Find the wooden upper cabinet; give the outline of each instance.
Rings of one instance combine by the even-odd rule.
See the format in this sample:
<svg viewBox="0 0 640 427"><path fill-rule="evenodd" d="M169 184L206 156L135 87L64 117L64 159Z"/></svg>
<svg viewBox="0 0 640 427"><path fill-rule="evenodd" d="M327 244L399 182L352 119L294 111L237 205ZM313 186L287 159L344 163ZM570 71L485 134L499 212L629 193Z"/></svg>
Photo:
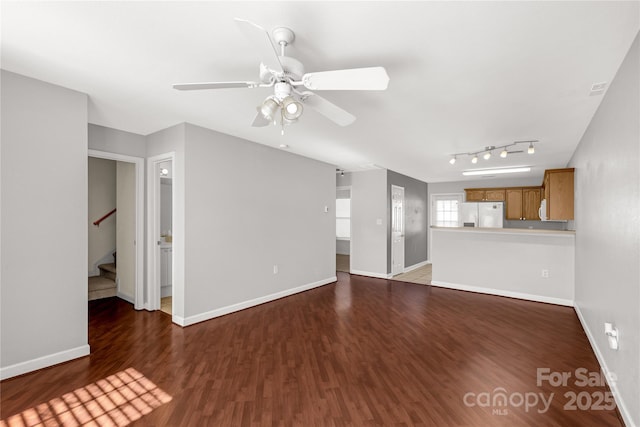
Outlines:
<svg viewBox="0 0 640 427"><path fill-rule="evenodd" d="M465 189L466 197L466 202L496 201L505 201L505 188L479 188L477 189Z"/></svg>
<svg viewBox="0 0 640 427"><path fill-rule="evenodd" d="M522 207L523 193L522 188L506 188L506 194L505 219L510 220L522 220Z"/></svg>
<svg viewBox="0 0 640 427"><path fill-rule="evenodd" d="M492 189L490 190L486 190L485 193L485 200L488 201L505 201L505 189Z"/></svg>
<svg viewBox="0 0 640 427"><path fill-rule="evenodd" d="M523 188L522 193L523 194L522 201L522 214L524 220L540 220L539 213L541 198L542 191L540 187L533 188Z"/></svg>
<svg viewBox="0 0 640 427"><path fill-rule="evenodd" d="M540 206L542 192L541 187L524 187L522 188L506 188L506 194L505 219L510 220L540 220L538 213L538 210Z"/></svg>
<svg viewBox="0 0 640 427"><path fill-rule="evenodd" d="M547 201L547 219L552 220L574 220L574 168L566 168L564 169L553 169L545 171L544 181L544 196Z"/></svg>
<svg viewBox="0 0 640 427"><path fill-rule="evenodd" d="M485 196L485 190L467 189L466 191L465 189L466 197L466 201L468 202L472 202L483 201Z"/></svg>

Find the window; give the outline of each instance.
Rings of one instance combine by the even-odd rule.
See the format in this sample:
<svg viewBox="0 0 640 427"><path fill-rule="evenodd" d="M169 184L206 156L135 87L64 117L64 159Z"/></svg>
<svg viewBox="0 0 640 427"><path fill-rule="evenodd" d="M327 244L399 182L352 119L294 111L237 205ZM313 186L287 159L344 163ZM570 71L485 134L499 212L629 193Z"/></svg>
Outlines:
<svg viewBox="0 0 640 427"><path fill-rule="evenodd" d="M455 227L459 226L459 207L461 199L459 195L436 195L434 202L434 217L432 223L432 225L443 227Z"/></svg>
<svg viewBox="0 0 640 427"><path fill-rule="evenodd" d="M343 189L339 188L337 191L336 200L336 237L339 239L349 240L351 236L350 231L351 231L350 222L350 189Z"/></svg>

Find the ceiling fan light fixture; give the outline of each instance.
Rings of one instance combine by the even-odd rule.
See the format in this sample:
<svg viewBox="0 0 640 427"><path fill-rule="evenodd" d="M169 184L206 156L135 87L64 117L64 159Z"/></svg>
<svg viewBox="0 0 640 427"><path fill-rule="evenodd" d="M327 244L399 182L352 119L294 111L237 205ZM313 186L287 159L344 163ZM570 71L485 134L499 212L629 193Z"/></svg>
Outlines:
<svg viewBox="0 0 640 427"><path fill-rule="evenodd" d="M264 118L268 120L273 120L277 111L280 106L278 102L271 97L265 99L260 107L260 111Z"/></svg>
<svg viewBox="0 0 640 427"><path fill-rule="evenodd" d="M292 97L288 96L282 100L282 104L283 114L284 118L288 120L293 121L297 120L302 114L303 110L303 105Z"/></svg>

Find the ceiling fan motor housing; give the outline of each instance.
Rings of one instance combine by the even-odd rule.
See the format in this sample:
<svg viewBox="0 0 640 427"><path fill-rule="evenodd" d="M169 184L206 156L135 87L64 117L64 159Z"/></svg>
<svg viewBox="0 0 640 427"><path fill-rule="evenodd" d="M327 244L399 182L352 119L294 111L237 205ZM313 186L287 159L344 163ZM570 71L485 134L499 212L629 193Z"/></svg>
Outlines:
<svg viewBox="0 0 640 427"><path fill-rule="evenodd" d="M279 56L279 58L286 76L294 80L300 80L305 73L304 67L302 63L296 59L291 57L285 56Z"/></svg>
<svg viewBox="0 0 640 427"><path fill-rule="evenodd" d="M280 101L281 101L285 98L291 94L292 89L290 84L286 82L279 82L275 84L274 90L274 94L276 98Z"/></svg>

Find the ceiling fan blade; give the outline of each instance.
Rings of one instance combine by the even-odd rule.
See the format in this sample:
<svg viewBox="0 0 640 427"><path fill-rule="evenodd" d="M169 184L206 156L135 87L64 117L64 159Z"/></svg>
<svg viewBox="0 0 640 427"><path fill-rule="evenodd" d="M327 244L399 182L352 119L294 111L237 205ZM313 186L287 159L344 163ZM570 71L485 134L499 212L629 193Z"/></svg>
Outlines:
<svg viewBox="0 0 640 427"><path fill-rule="evenodd" d="M179 90L192 90L213 89L236 88L251 88L259 86L260 84L256 82L236 81L232 81L228 82L208 82L196 83L174 84L172 88Z"/></svg>
<svg viewBox="0 0 640 427"><path fill-rule="evenodd" d="M284 72L280 61L278 52L271 39L268 32L263 28L253 22L239 18L234 18L241 30L250 41L261 49L261 62L270 69L277 72L282 73Z"/></svg>
<svg viewBox="0 0 640 427"><path fill-rule="evenodd" d="M264 117L260 111L260 108L256 108L257 112L257 113L252 123L253 128L254 127L263 127L269 125L271 122L265 118Z"/></svg>
<svg viewBox="0 0 640 427"><path fill-rule="evenodd" d="M388 86L389 78L384 67L372 67L365 68L338 70L321 72L307 73L302 78L302 84L307 88L311 90L386 90Z"/></svg>
<svg viewBox="0 0 640 427"><path fill-rule="evenodd" d="M304 104L310 107L334 122L341 126L346 126L351 124L355 121L356 117L344 110L327 100L315 94L306 97L303 101Z"/></svg>

